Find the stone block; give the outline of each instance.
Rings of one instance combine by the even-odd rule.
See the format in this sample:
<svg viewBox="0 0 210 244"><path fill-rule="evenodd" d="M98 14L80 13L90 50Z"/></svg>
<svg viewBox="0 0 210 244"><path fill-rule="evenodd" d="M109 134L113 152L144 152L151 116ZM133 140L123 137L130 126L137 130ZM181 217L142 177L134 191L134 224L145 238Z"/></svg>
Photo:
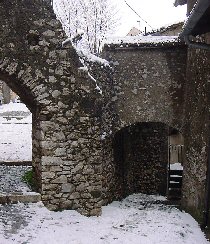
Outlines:
<svg viewBox="0 0 210 244"><path fill-rule="evenodd" d="M67 183L67 176L62 175L60 176L55 179L51 181L51 183L55 184L58 183L56 184L64 183L62 184Z"/></svg>
<svg viewBox="0 0 210 244"><path fill-rule="evenodd" d="M50 37L54 37L55 36L55 32L50 30L48 30L42 33L44 36Z"/></svg>
<svg viewBox="0 0 210 244"><path fill-rule="evenodd" d="M100 216L102 212L102 209L100 208L94 208L96 209L92 209L90 212L90 216Z"/></svg>
<svg viewBox="0 0 210 244"><path fill-rule="evenodd" d="M63 161L62 159L58 157L48 156L42 156L41 161L42 165L62 165Z"/></svg>
<svg viewBox="0 0 210 244"><path fill-rule="evenodd" d="M60 204L60 208L63 209L72 209L73 203L73 201L67 200L65 201Z"/></svg>
<svg viewBox="0 0 210 244"><path fill-rule="evenodd" d="M60 172L64 169L62 167L58 166L51 166L50 169L50 171L55 172Z"/></svg>
<svg viewBox="0 0 210 244"><path fill-rule="evenodd" d="M27 203L35 203L41 201L41 195L38 193L32 192L34 193L30 192L30 194L15 194L17 193L13 194L12 193L10 194L1 194L0 197L0 202L1 204L10 203L16 203L20 202Z"/></svg>
<svg viewBox="0 0 210 244"><path fill-rule="evenodd" d="M54 90L52 93L53 98L56 98L61 95L61 92L57 90Z"/></svg>
<svg viewBox="0 0 210 244"><path fill-rule="evenodd" d="M55 173L53 172L42 172L42 179L46 178L51 179L55 177Z"/></svg>
<svg viewBox="0 0 210 244"><path fill-rule="evenodd" d="M69 183L64 183L66 184L62 184L61 191L63 193L73 193L75 190L75 186L73 184Z"/></svg>
<svg viewBox="0 0 210 244"><path fill-rule="evenodd" d="M79 199L80 198L80 194L77 192L75 192L71 194L69 198L70 199L74 200L75 199Z"/></svg>

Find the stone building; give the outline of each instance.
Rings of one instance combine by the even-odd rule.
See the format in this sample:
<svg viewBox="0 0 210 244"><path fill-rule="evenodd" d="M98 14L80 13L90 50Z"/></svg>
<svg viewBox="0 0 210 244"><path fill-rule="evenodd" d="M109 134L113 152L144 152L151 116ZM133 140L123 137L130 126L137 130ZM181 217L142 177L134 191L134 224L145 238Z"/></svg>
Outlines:
<svg viewBox="0 0 210 244"><path fill-rule="evenodd" d="M210 73L209 66L210 68L210 2L205 0L196 1L194 0L189 0L187 1L176 1L176 4L187 4L188 13L188 19L184 26L184 29L180 36L184 39L188 46L186 79L185 106L185 128L184 132L185 148L186 152L185 159L182 206L203 223L205 227L208 223L210 191L209 184L210 172L209 161L210 163L209 146L209 93L210 89L209 85Z"/></svg>
<svg viewBox="0 0 210 244"><path fill-rule="evenodd" d="M131 37L116 40L106 44L104 48L103 57L107 59L113 68L112 80L114 95L112 99L117 119L117 124L112 130L114 137L114 148L110 147L113 152L111 160L113 165L112 168L105 166L105 175L110 177L107 182L107 189L111 199L115 196L122 197L135 192L166 194L167 190L168 144L168 138L174 128L178 131L182 129L184 92L187 48L185 44L171 37L133 37L133 43ZM108 160L110 156L106 156L106 162L109 166Z"/></svg>
<svg viewBox="0 0 210 244"><path fill-rule="evenodd" d="M179 22L168 26L162 27L153 34L152 35L170 36L177 36L182 32L182 28L184 23L183 22Z"/></svg>
<svg viewBox="0 0 210 244"><path fill-rule="evenodd" d="M203 211L205 194L208 133L208 74L209 53L204 50L198 50L188 49L185 42L173 37L130 37L106 43L101 58L79 52L70 44L63 46L62 44L66 37L61 25L54 14L50 1L31 0L15 1L2 0L0 4L0 79L7 83L19 96L31 111L33 118L32 126L33 150L33 167L37 184L37 190L41 193L44 204L51 210L60 209L75 209L84 215L100 215L102 205L132 193L141 192L167 195L168 155L168 138L176 131L183 135L186 151L184 165L184 179L182 203L185 208L199 214Z"/></svg>
<svg viewBox="0 0 210 244"><path fill-rule="evenodd" d="M135 27L134 27L128 32L127 36L137 36L141 34L141 31Z"/></svg>

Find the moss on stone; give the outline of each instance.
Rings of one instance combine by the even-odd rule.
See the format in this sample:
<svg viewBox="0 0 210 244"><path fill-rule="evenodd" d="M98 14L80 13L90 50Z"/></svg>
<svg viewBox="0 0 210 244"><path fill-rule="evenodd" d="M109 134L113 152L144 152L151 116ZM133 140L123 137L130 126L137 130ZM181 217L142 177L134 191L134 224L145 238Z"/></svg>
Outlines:
<svg viewBox="0 0 210 244"><path fill-rule="evenodd" d="M26 172L25 173L22 178L23 182L25 182L32 190L36 189L36 183L34 175L35 175L34 171L32 170L30 170Z"/></svg>

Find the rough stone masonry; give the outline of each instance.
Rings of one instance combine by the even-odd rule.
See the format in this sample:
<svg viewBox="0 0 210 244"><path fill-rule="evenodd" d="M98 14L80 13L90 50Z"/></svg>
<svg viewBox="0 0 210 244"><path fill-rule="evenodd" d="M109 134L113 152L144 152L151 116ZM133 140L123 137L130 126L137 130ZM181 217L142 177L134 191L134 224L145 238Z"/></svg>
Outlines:
<svg viewBox="0 0 210 244"><path fill-rule="evenodd" d="M33 141L33 166L37 183L37 190L41 193L44 204L51 210L66 209L75 209L85 215L99 215L103 204L135 192L156 193L166 194L167 178L167 140L171 127L182 132L183 118L183 106L185 86L186 62L186 47L181 43L150 45L130 45L105 46L103 55L109 62L94 58L93 62L87 57L81 55L70 45L66 48L60 48L61 44L66 38L61 24L57 21L49 1L31 0L2 0L0 4L0 80L4 81L16 92L31 111L33 115L32 137Z"/></svg>
<svg viewBox="0 0 210 244"><path fill-rule="evenodd" d="M101 148L100 144L101 122L100 103L101 95L96 88L96 84L88 75L81 62L74 48L60 49L58 47L66 37L59 21L57 21L49 1L28 0L16 1L0 1L0 79L6 82L21 98L32 112L33 116L32 134L33 144L33 166L35 171L38 191L42 194L42 200L49 209L76 209L84 215L99 215L101 210L101 190L102 186L101 177Z"/></svg>

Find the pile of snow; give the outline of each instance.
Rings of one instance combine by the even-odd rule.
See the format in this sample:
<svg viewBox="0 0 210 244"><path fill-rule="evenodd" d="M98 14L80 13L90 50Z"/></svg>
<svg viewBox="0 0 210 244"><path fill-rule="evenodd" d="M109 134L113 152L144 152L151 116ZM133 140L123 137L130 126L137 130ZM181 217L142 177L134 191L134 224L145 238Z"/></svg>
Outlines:
<svg viewBox="0 0 210 244"><path fill-rule="evenodd" d="M48 244L46 243L56 244L60 243L65 244L152 244L207 244L209 243L200 229L197 222L189 215L173 207L160 204L151 204L142 209L142 198L149 198L143 194L134 194L120 202L116 201L109 205L102 208L102 215L99 217L85 217L73 210L66 210L62 212L53 212L46 209L42 203L24 205L20 204L5 207L0 205L0 215L4 216L4 221L0 221L0 237L1 243L8 244L24 243L37 244ZM11 214L5 214L4 208ZM17 222L18 218L22 220Z"/></svg>

